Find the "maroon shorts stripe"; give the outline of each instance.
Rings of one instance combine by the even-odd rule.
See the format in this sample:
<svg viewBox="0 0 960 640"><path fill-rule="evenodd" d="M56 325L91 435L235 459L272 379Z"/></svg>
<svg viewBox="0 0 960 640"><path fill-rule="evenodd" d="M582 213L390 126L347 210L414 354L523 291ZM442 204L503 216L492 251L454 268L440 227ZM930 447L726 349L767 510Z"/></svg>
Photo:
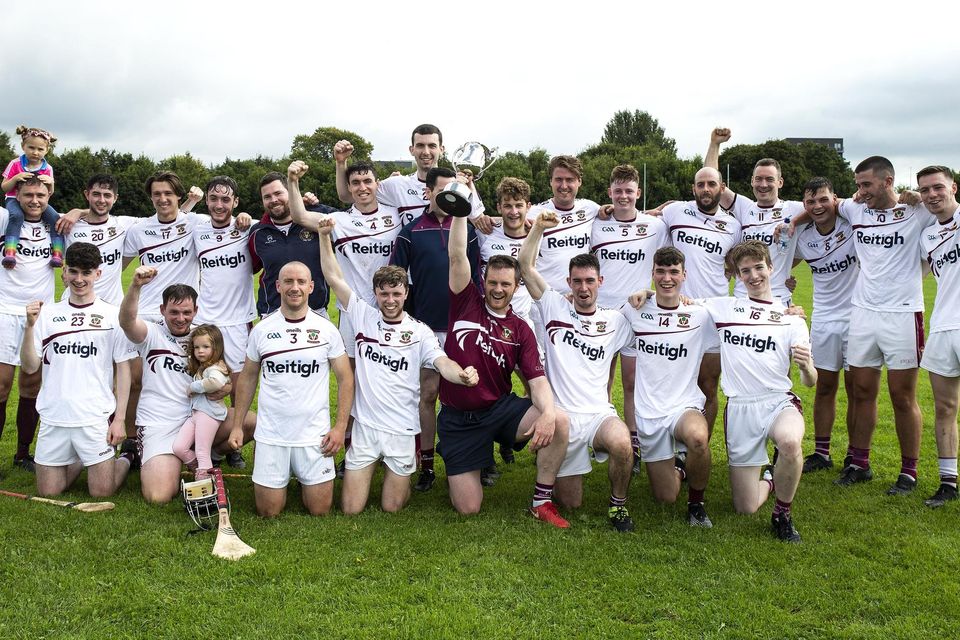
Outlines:
<svg viewBox="0 0 960 640"><path fill-rule="evenodd" d="M917 359L918 365L922 358L925 346L924 326L923 311L919 311L914 313L915 319L915 324L917 352Z"/></svg>

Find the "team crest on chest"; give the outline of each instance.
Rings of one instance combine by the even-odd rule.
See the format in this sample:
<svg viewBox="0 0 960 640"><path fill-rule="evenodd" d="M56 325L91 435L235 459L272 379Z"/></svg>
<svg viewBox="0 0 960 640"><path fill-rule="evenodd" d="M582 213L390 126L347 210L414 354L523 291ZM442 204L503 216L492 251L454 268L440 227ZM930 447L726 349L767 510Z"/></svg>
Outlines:
<svg viewBox="0 0 960 640"><path fill-rule="evenodd" d="M904 216L903 210L899 210L899 209L894 211L894 220L901 220Z"/></svg>
<svg viewBox="0 0 960 640"><path fill-rule="evenodd" d="M400 332L400 342L404 344L410 343L412 336L412 331L405 330Z"/></svg>
<svg viewBox="0 0 960 640"><path fill-rule="evenodd" d="M501 327L501 333L504 340L511 340L512 338L512 331L507 327Z"/></svg>
<svg viewBox="0 0 960 640"><path fill-rule="evenodd" d="M240 231L234 227L234 228L231 229L230 233L230 237L232 238L236 238L240 237Z"/></svg>
<svg viewBox="0 0 960 640"><path fill-rule="evenodd" d="M647 230L647 225L643 224L638 226L638 234L643 235L645 235Z"/></svg>
<svg viewBox="0 0 960 640"><path fill-rule="evenodd" d="M307 337L307 341L310 343L314 343L319 342L319 329L307 329L306 331Z"/></svg>
<svg viewBox="0 0 960 640"><path fill-rule="evenodd" d="M90 326L99 328L103 319L103 316L96 314L91 314L90 321Z"/></svg>
<svg viewBox="0 0 960 640"><path fill-rule="evenodd" d="M782 314L779 312L771 311L769 315L771 321L774 322L780 322L781 318L782 320Z"/></svg>
<svg viewBox="0 0 960 640"><path fill-rule="evenodd" d="M606 321L598 321L596 324L596 331L600 333L601 333L605 332L606 328Z"/></svg>
<svg viewBox="0 0 960 640"><path fill-rule="evenodd" d="M689 323L690 314L683 313L677 314L678 327L688 327Z"/></svg>
<svg viewBox="0 0 960 640"><path fill-rule="evenodd" d="M388 227L392 227L394 223L391 217L385 215L382 219L384 226Z"/></svg>
<svg viewBox="0 0 960 640"><path fill-rule="evenodd" d="M715 224L716 228L721 231L724 231L726 227L726 222L722 221L716 221Z"/></svg>
<svg viewBox="0 0 960 640"><path fill-rule="evenodd" d="M782 218L782 210L780 209L773 209L772 212L772 219L774 220L778 220Z"/></svg>
<svg viewBox="0 0 960 640"><path fill-rule="evenodd" d="M299 238L304 241L314 241L315 237L314 233L306 229L301 229L299 233Z"/></svg>
<svg viewBox="0 0 960 640"><path fill-rule="evenodd" d="M586 215L584 210L578 210L575 215L579 221L585 220Z"/></svg>
<svg viewBox="0 0 960 640"><path fill-rule="evenodd" d="M186 224L177 224L175 228L178 235L182 235L186 234Z"/></svg>
<svg viewBox="0 0 960 640"><path fill-rule="evenodd" d="M111 227L107 229L108 233L108 236L112 238L116 236L117 232L116 228L112 227Z"/></svg>

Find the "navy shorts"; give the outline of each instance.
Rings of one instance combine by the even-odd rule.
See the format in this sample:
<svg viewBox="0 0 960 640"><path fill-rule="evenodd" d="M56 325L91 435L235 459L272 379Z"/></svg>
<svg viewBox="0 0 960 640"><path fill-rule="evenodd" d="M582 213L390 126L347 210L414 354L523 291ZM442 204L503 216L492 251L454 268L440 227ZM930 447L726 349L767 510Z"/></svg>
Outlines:
<svg viewBox="0 0 960 640"><path fill-rule="evenodd" d="M530 398L521 398L512 393L502 397L487 409L475 411L461 411L445 405L441 406L437 422L439 440L436 452L444 458L447 476L456 475L485 468L494 464L493 443L497 442L520 450L527 442L515 443L516 432L523 417L532 406Z"/></svg>

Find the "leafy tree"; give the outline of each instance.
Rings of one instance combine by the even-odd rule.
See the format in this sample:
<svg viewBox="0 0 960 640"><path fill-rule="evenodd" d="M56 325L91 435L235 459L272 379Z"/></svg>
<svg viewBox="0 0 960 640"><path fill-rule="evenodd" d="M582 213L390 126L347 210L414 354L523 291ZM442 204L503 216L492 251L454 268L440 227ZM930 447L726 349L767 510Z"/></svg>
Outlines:
<svg viewBox="0 0 960 640"><path fill-rule="evenodd" d="M667 137L664 130L659 124L658 120L645 111L636 110L632 112L623 110L615 113L605 128L601 142L623 146L654 145L662 148L676 155L676 143L674 139Z"/></svg>
<svg viewBox="0 0 960 640"><path fill-rule="evenodd" d="M10 135L6 132L0 132L0 151L3 155L2 160L4 165L19 154L12 143Z"/></svg>
<svg viewBox="0 0 960 640"><path fill-rule="evenodd" d="M751 176L756 161L762 158L773 158L780 162L784 183L779 195L786 200L802 200L803 185L811 178L821 176L830 179L839 195L850 195L855 190L853 175L848 162L833 149L813 142L807 142L797 145L781 140L770 140L758 145L735 145L724 150L720 156L720 171L726 180L728 165L730 174L729 187L736 192L752 197Z"/></svg>

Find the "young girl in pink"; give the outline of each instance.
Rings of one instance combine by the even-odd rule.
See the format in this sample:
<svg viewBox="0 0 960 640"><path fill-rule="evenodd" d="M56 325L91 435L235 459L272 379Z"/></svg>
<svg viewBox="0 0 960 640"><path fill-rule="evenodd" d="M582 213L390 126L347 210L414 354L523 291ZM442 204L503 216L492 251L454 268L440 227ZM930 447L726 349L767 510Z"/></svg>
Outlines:
<svg viewBox="0 0 960 640"><path fill-rule="evenodd" d="M211 454L212 444L220 423L228 413L223 400L211 401L205 394L222 389L229 381L230 372L223 358L224 344L222 333L215 325L205 324L194 329L190 336L190 349L188 372L194 376L194 380L189 386L187 392L191 398L192 414L183 425L173 445L173 452L187 465L188 469L197 473L198 477L206 475L212 466Z"/></svg>
<svg viewBox="0 0 960 640"><path fill-rule="evenodd" d="M18 183L34 176L52 187L54 182L52 169L45 157L57 139L46 130L20 125L15 132L22 136L21 147L24 153L10 161L2 175L2 189L6 195L4 207L9 211L9 220L4 236L2 264L4 268L11 269L16 266L16 254L19 243L24 214L16 198ZM55 231L60 215L52 206L47 206L41 216L42 221L48 225L51 242L51 267L61 267L64 244L63 236Z"/></svg>

